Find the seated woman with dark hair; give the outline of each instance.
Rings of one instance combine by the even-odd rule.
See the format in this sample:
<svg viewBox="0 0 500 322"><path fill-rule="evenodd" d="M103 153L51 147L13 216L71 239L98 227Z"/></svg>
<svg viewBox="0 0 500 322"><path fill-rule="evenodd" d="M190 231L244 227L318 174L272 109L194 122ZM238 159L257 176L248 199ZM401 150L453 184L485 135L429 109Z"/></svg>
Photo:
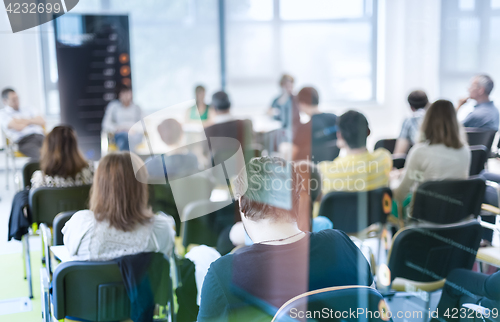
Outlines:
<svg viewBox="0 0 500 322"><path fill-rule="evenodd" d="M92 184L94 172L93 165L85 160L78 148L77 138L73 129L68 126L57 126L47 135L41 148L40 169L34 172L31 179L31 187L35 188L43 186L50 187L66 187Z"/></svg>
<svg viewBox="0 0 500 322"><path fill-rule="evenodd" d="M127 152L109 154L101 159L96 172L89 203L90 209L76 212L61 230L64 236L64 243L73 258L79 260L109 260L120 257L145 252L160 252L169 256L173 248L175 233L173 229L174 222L171 217L164 215L154 215L148 206L148 192L147 185L141 182L147 182L147 172L142 161L137 155ZM140 170L134 175L134 168Z"/></svg>
<svg viewBox="0 0 500 322"><path fill-rule="evenodd" d="M304 232L299 229L297 222L302 179L292 164L279 158L263 157L252 159L234 182L233 191L239 200L241 217L244 227L254 244L222 257L211 265L203 283L198 321L246 321L248 309L252 304L260 303L260 308L275 310L293 297L308 291L328 287L350 285L371 285L373 281L369 266L363 255L348 237L341 231L329 229L316 233Z"/></svg>

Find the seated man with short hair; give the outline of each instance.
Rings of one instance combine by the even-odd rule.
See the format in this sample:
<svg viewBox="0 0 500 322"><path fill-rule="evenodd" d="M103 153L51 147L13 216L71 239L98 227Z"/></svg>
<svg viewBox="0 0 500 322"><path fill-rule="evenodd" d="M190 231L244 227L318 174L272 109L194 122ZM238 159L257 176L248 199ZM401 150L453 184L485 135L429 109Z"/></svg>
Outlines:
<svg viewBox="0 0 500 322"><path fill-rule="evenodd" d="M337 230L327 229L317 233L304 232L299 229L297 222L302 179L292 164L276 157L262 157L252 159L234 181L235 196L239 199L241 219L253 245L239 249L233 254L228 254L215 261L210 267L203 283L198 321L246 321L252 318L250 312L265 312L272 315L287 301L305 292L330 287L352 285L370 286L373 281L369 265L364 256L345 233Z"/></svg>
<svg viewBox="0 0 500 322"><path fill-rule="evenodd" d="M215 115L212 120L213 124L205 128L205 134L210 144L211 155L206 145L204 153L208 158L212 157L216 164L233 154L235 147L227 145L227 141L223 140L213 140L209 139L219 137L236 139L241 146L247 160L250 160L250 152L253 135L252 122L249 120L241 120L235 117L231 112L231 103L228 94L223 91L220 91L213 94L210 108L215 111Z"/></svg>
<svg viewBox="0 0 500 322"><path fill-rule="evenodd" d="M182 146L183 136L183 131L182 126L176 119L166 119L158 125L157 129L163 142L169 147L169 152L161 155L157 155L146 160L145 165L148 171L149 177L149 182L154 183L152 182L160 183L180 177L198 172L198 160L196 156L185 147Z"/></svg>
<svg viewBox="0 0 500 322"><path fill-rule="evenodd" d="M323 195L331 191L368 191L389 185L389 175L392 168L392 161L390 153L386 149L380 148L373 152L369 152L366 147L366 142L370 131L366 117L361 113L356 111L350 110L339 117L337 123L338 128L337 133L337 146L341 149L345 149L346 155L338 158L330 162L326 161L319 164L319 168L323 177Z"/></svg>
<svg viewBox="0 0 500 322"><path fill-rule="evenodd" d="M40 156L40 151L44 138L44 132L43 127L45 124L43 117L35 115L34 113L24 108L20 109L19 99L17 94L12 88L5 88L1 94L4 106L6 107L0 112L0 120L2 128L7 136L7 138L18 145L19 152L31 158L38 159Z"/></svg>

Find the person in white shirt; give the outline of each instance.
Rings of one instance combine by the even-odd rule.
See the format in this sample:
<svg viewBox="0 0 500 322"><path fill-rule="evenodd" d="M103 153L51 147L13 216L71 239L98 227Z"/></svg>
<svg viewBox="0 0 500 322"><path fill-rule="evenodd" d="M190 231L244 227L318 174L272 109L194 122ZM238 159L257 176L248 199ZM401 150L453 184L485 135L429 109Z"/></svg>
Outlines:
<svg viewBox="0 0 500 322"><path fill-rule="evenodd" d="M74 260L109 260L120 257L145 252L161 252L170 257L174 246L174 239L175 235L173 218L164 214L154 215L148 204L148 188L146 183L148 174L143 162L137 155L129 152L110 153L100 160L94 179L89 202L89 210L82 210L75 213L62 229L64 245ZM133 163L139 170L135 175Z"/></svg>
<svg viewBox="0 0 500 322"><path fill-rule="evenodd" d="M107 107L102 122L102 129L104 132L114 134L115 141L120 151L127 151L136 148L134 147L142 141L142 133L134 133L130 131L133 125L142 119L142 111L140 107L133 102L132 88L124 85L119 85L117 92L118 99L110 102Z"/></svg>
<svg viewBox="0 0 500 322"><path fill-rule="evenodd" d="M40 156L40 151L44 138L44 129L45 121L42 116L38 116L31 111L25 108L20 109L19 98L16 92L10 88L5 88L1 94L4 106L4 108L0 113L0 120L2 129L9 140L17 144L20 152L31 158L38 159Z"/></svg>

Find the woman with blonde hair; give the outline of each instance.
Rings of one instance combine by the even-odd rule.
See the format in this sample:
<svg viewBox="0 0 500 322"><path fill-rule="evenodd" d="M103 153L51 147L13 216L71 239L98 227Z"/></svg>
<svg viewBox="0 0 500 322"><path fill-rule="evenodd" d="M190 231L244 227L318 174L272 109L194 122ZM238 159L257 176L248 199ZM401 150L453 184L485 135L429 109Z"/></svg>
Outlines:
<svg viewBox="0 0 500 322"><path fill-rule="evenodd" d="M64 235L64 243L72 257L79 260L107 260L143 252L160 252L169 256L173 248L175 233L173 229L173 219L163 214L154 215L148 205L148 191L146 183L147 171L142 161L137 155L127 152L108 154L100 162L94 178L89 204L89 210L77 211L66 224L62 231ZM139 170L134 174L134 168Z"/></svg>
<svg viewBox="0 0 500 322"><path fill-rule="evenodd" d="M457 119L455 108L451 102L446 100L437 100L428 109L425 115L421 128L421 135L420 142L413 146L409 152L405 165L403 178L399 185L394 191L394 196L397 201L403 202L409 193L415 190L419 183L427 181L463 179L467 179L469 172L471 154L468 146L464 138L463 130Z"/></svg>

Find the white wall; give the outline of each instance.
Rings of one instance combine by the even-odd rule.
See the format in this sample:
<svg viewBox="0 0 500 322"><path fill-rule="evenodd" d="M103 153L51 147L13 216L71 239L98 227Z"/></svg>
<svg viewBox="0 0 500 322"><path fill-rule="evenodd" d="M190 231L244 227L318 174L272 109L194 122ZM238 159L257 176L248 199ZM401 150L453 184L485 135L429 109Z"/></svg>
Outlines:
<svg viewBox="0 0 500 322"><path fill-rule="evenodd" d="M439 55L440 33L440 0L379 0L380 11L379 16L379 54L380 103L376 105L354 106L322 106L322 109L341 113L349 108L355 108L366 114L371 124L372 132L369 142L373 144L380 138L397 136L403 119L409 114L406 98L410 91L417 88L426 90L431 101L439 97ZM43 108L43 88L41 78L41 67L38 28L14 34L11 32L6 12L0 9L0 88L12 85L19 93L23 104Z"/></svg>
<svg viewBox="0 0 500 322"><path fill-rule="evenodd" d="M40 57L38 28L34 28L29 30L13 34L11 30L6 10L0 9L0 89L7 87L13 87L19 94L22 105L30 106L39 111L43 111L43 88L41 78L41 64Z"/></svg>

